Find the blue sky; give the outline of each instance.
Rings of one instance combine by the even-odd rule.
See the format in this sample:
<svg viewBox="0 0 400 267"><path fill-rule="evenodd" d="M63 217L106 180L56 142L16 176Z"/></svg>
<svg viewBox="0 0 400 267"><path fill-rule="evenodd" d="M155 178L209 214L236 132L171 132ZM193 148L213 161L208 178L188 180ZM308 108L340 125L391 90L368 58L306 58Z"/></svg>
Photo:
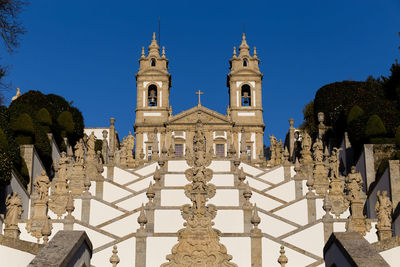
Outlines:
<svg viewBox="0 0 400 267"><path fill-rule="evenodd" d="M158 17L161 17L161 45L165 45L172 78L170 101L175 115L198 104L196 92L199 88L206 93L202 97L203 105L224 114L228 103L228 92L226 81L233 46L239 46L242 32L246 32L248 45L257 47L258 56L261 60L260 68L264 75L263 84L263 100L265 131L265 141L271 133L283 139L288 127L288 119L293 117L297 126L303 121L302 108L310 101L321 86L332 82L346 80L364 80L370 75L377 77L388 74L391 65L400 55L400 39L397 34L400 30L400 0L372 1L368 0L302 1L107 1L100 0L69 1L32 0L21 17L28 32L23 36L18 52L10 56L1 50L1 63L10 65L8 80L23 91L34 90L61 95L71 102L83 112L86 126L91 127L109 126L109 117L116 117L116 127L121 136L127 135L135 120L136 90L134 75L137 71L141 48L150 44L152 32L158 30ZM16 92L5 92L9 100Z"/></svg>

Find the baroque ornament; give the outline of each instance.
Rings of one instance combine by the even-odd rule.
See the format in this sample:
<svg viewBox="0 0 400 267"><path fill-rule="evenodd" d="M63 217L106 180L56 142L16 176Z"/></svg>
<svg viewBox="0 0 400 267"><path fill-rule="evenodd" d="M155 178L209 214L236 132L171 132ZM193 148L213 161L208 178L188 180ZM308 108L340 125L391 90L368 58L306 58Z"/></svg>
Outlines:
<svg viewBox="0 0 400 267"><path fill-rule="evenodd" d="M66 156L66 152L62 152L58 165L55 169L56 173L55 177L53 180L54 186L52 186L48 205L50 210L51 210L60 218L66 211L66 205L68 198L68 192L67 175L67 171L69 160Z"/></svg>
<svg viewBox="0 0 400 267"><path fill-rule="evenodd" d="M199 120L196 125L194 140L193 151L187 159L188 165L192 167L185 172L186 177L191 183L184 187L186 196L192 201L192 205L188 204L181 206L181 212L182 216L186 221L184 224L185 228L178 231L178 242L172 249L172 254L167 255L168 262L161 265L163 267L187 267L191 266L204 267L233 267L238 265L230 262L232 256L228 254L225 246L219 242L220 231L211 227L215 224L211 221L216 217L216 207L210 204L206 205L206 202L215 195L216 191L215 185L207 183L212 179L213 173L211 169L205 168L211 164L212 156L206 152L205 138L201 121Z"/></svg>

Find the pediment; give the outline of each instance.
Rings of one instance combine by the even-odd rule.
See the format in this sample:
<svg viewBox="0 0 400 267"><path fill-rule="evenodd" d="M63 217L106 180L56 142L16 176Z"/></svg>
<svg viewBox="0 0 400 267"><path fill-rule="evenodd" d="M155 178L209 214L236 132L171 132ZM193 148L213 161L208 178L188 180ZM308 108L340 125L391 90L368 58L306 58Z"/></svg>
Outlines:
<svg viewBox="0 0 400 267"><path fill-rule="evenodd" d="M228 117L219 113L206 108L202 106L198 107L198 106L193 108L186 111L184 111L174 116L169 120L168 124L172 125L181 124L195 124L200 116L201 120L204 124L231 124L231 122L228 118Z"/></svg>

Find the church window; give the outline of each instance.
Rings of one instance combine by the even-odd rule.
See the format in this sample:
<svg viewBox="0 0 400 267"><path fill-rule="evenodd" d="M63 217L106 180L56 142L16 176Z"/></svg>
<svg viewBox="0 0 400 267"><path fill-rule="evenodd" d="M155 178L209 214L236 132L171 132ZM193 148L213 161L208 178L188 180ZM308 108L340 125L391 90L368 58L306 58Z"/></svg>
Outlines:
<svg viewBox="0 0 400 267"><path fill-rule="evenodd" d="M147 149L147 159L150 160L151 160L152 152L152 146L148 146Z"/></svg>
<svg viewBox="0 0 400 267"><path fill-rule="evenodd" d="M246 84L242 86L241 91L242 102L242 106L251 106L251 93L250 86Z"/></svg>
<svg viewBox="0 0 400 267"><path fill-rule="evenodd" d="M157 87L154 85L150 85L148 89L148 106L157 106Z"/></svg>
<svg viewBox="0 0 400 267"><path fill-rule="evenodd" d="M225 155L225 145L223 144L216 144L216 156L220 157L224 157Z"/></svg>
<svg viewBox="0 0 400 267"><path fill-rule="evenodd" d="M243 59L243 67L247 67L248 65L248 60L247 59Z"/></svg>
<svg viewBox="0 0 400 267"><path fill-rule="evenodd" d="M155 67L156 65L156 59L152 58L151 61L151 67Z"/></svg>
<svg viewBox="0 0 400 267"><path fill-rule="evenodd" d="M183 157L183 144L175 144L175 156L178 157Z"/></svg>
<svg viewBox="0 0 400 267"><path fill-rule="evenodd" d="M247 147L246 151L247 149L248 160L251 161L251 155L252 157L251 152L251 146L247 146Z"/></svg>

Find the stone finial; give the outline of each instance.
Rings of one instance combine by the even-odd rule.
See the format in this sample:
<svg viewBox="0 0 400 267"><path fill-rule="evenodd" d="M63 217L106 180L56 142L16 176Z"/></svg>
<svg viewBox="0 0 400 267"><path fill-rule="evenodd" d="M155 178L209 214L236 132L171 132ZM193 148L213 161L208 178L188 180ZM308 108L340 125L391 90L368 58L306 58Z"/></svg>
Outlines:
<svg viewBox="0 0 400 267"><path fill-rule="evenodd" d="M296 176L301 170L301 168L298 158L296 158L294 168L295 173L296 171Z"/></svg>
<svg viewBox="0 0 400 267"><path fill-rule="evenodd" d="M246 178L246 176L243 168L243 166L240 170L238 177L239 183L239 185L244 185L244 181Z"/></svg>
<svg viewBox="0 0 400 267"><path fill-rule="evenodd" d="M325 117L323 112L318 112L318 123L319 121L320 125L324 125L324 121Z"/></svg>
<svg viewBox="0 0 400 267"><path fill-rule="evenodd" d="M154 182L155 180L155 185L157 186L161 186L160 182L161 178L161 176L160 171L158 165L155 170L155 172L153 176Z"/></svg>
<svg viewBox="0 0 400 267"><path fill-rule="evenodd" d="M255 229L258 229L258 225L260 224L261 220L261 218L259 217L257 208L256 203L255 203L253 207L253 213L251 219L251 223L253 224Z"/></svg>
<svg viewBox="0 0 400 267"><path fill-rule="evenodd" d="M245 187L245 188L243 192L243 196L245 199L245 203L242 205L245 207L250 207L252 206L250 202L250 199L252 195L252 192L249 185L248 180Z"/></svg>
<svg viewBox="0 0 400 267"><path fill-rule="evenodd" d="M117 246L115 245L113 246L112 255L109 260L112 265L112 267L116 267L117 265L120 261L120 259L117 254L118 254Z"/></svg>
<svg viewBox="0 0 400 267"><path fill-rule="evenodd" d="M48 241L52 231L52 225L50 219L50 217L46 217L48 218L44 221L44 224L41 230L41 233L43 237L43 244L47 244Z"/></svg>
<svg viewBox="0 0 400 267"><path fill-rule="evenodd" d="M145 49L143 45L142 47L141 54L141 58L145 58Z"/></svg>
<svg viewBox="0 0 400 267"><path fill-rule="evenodd" d="M290 118L289 121L290 128L293 128L294 126L294 119L292 118Z"/></svg>
<svg viewBox="0 0 400 267"><path fill-rule="evenodd" d="M236 48L234 45L233 50L233 58L236 58L237 56L236 52Z"/></svg>
<svg viewBox="0 0 400 267"><path fill-rule="evenodd" d="M254 45L253 57L256 58L257 58L257 53L256 48Z"/></svg>
<svg viewBox="0 0 400 267"><path fill-rule="evenodd" d="M164 141L162 148L161 153L165 158L167 156L168 152L167 147L166 149L166 144Z"/></svg>
<svg viewBox="0 0 400 267"><path fill-rule="evenodd" d="M314 180L312 175L309 175L307 180L306 185L308 188L308 193L306 194L311 193L312 193L312 191L314 184Z"/></svg>
<svg viewBox="0 0 400 267"><path fill-rule="evenodd" d="M285 254L284 246L281 246L280 249L280 255L278 259L278 263L282 266L280 267L285 267L288 262L288 259Z"/></svg>
<svg viewBox="0 0 400 267"><path fill-rule="evenodd" d="M147 219L144 208L144 204L142 202L142 204L139 216L137 219L137 223L138 222L140 226L140 230L144 230L145 225L146 225L148 220Z"/></svg>
<svg viewBox="0 0 400 267"><path fill-rule="evenodd" d="M392 231L391 227L392 223L392 214L393 208L392 203L387 195L387 191L383 191L382 194L379 189L377 192L377 201L375 206L375 210L377 214L378 221L376 225L377 233L379 241L387 239L392 237Z"/></svg>
<svg viewBox="0 0 400 267"><path fill-rule="evenodd" d="M166 58L165 46L162 46L162 58Z"/></svg>
<svg viewBox="0 0 400 267"><path fill-rule="evenodd" d="M154 205L153 198L154 200L155 195L155 191L154 191L152 182L151 181L147 190L146 195L149 200L149 202L145 205Z"/></svg>
<svg viewBox="0 0 400 267"><path fill-rule="evenodd" d="M285 146L284 153L283 152L284 164L290 163L289 162L289 155L290 157L289 152L287 146Z"/></svg>
<svg viewBox="0 0 400 267"><path fill-rule="evenodd" d="M323 208L325 212L324 218L330 218L334 217L330 214L330 212L332 208L332 204L329 196L328 193L326 193L323 201Z"/></svg>
<svg viewBox="0 0 400 267"><path fill-rule="evenodd" d="M110 126L114 127L115 123L115 118L110 118Z"/></svg>
<svg viewBox="0 0 400 267"><path fill-rule="evenodd" d="M67 213L66 218L71 218L71 217L73 218L72 212L75 210L73 196L72 198L72 194L73 193L69 192L66 206L66 210L68 214Z"/></svg>
<svg viewBox="0 0 400 267"><path fill-rule="evenodd" d="M84 184L85 194L90 194L89 189L91 185L91 183L88 175L85 175Z"/></svg>

